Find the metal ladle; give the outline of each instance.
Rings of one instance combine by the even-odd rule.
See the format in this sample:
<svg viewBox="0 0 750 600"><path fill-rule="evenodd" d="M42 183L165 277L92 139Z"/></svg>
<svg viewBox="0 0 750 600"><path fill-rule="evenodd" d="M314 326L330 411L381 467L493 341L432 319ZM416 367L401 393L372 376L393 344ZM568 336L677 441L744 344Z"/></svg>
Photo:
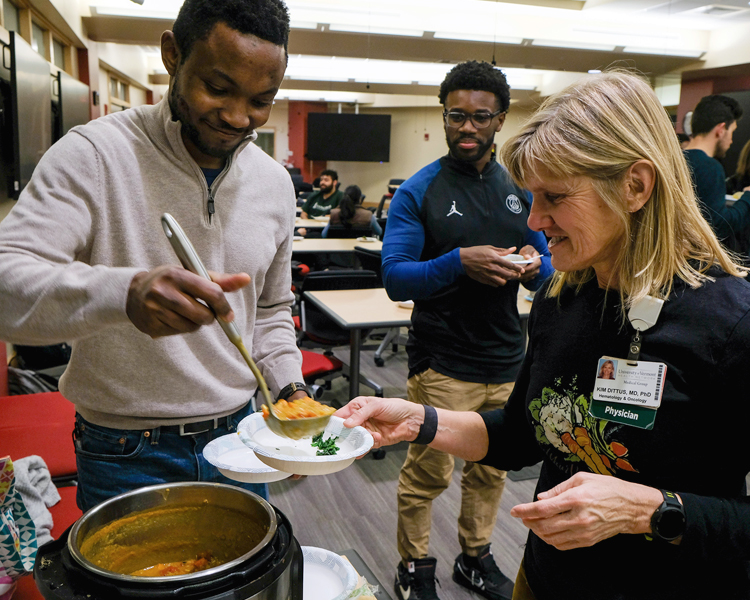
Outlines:
<svg viewBox="0 0 750 600"><path fill-rule="evenodd" d="M227 322L221 319L217 318L219 324L229 339L237 348L252 372L257 381L264 399L269 410L269 418L265 421L269 429L279 436L295 439L316 435L324 430L330 419L330 415L315 417L288 419L278 417L274 410L274 403L265 380L244 344L239 330L234 322ZM188 270L206 279L211 280L210 276L190 241L176 220L169 213L164 213L161 218L162 226L166 235L183 266Z"/></svg>

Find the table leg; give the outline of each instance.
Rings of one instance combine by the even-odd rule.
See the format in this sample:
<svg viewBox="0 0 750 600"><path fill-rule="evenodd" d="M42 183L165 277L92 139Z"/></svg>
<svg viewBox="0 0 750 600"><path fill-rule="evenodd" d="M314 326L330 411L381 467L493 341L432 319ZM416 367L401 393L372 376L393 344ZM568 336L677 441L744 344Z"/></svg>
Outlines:
<svg viewBox="0 0 750 600"><path fill-rule="evenodd" d="M361 329L352 329L350 335L350 353L349 376L349 398L350 400L359 395L360 354L361 344Z"/></svg>

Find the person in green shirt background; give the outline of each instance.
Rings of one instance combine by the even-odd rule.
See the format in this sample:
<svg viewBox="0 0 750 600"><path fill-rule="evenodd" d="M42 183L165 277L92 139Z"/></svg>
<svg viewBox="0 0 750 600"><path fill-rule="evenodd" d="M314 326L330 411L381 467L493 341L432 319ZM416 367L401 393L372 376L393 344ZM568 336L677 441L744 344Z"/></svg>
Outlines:
<svg viewBox="0 0 750 600"><path fill-rule="evenodd" d="M337 188L338 184L338 175L336 171L327 169L321 172L320 179L320 189L309 196L302 207L301 216L304 219L328 215L332 209L337 207L343 195Z"/></svg>

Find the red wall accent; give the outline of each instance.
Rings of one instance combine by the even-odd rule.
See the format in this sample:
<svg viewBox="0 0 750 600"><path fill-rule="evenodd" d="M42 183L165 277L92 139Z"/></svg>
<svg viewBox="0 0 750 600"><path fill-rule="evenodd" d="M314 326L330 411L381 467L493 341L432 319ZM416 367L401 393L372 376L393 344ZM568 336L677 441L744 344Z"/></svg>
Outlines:
<svg viewBox="0 0 750 600"><path fill-rule="evenodd" d="M77 48L79 73L79 80L89 86L90 91L89 95L90 113L90 119L95 119L101 116L101 103L95 106L93 103L94 92L99 93L99 76L98 55L93 44L91 49Z"/></svg>
<svg viewBox="0 0 750 600"><path fill-rule="evenodd" d="M701 79L693 79L686 81L683 73L683 80L681 85L680 102L678 107L676 128L677 132L683 132L682 121L686 113L693 110L702 97L709 95L748 90L750 89L750 75L732 75L726 76L710 75Z"/></svg>
<svg viewBox="0 0 750 600"><path fill-rule="evenodd" d="M307 117L310 112L328 112L327 103L320 102L290 101L288 110L289 148L293 153L289 161L296 167L301 169L304 181L311 183L327 165L327 161L310 161L305 158L307 146Z"/></svg>
<svg viewBox="0 0 750 600"><path fill-rule="evenodd" d="M676 131L679 133L684 133L683 124L683 120L686 113L693 110L702 97L713 94L713 80L695 80L693 81L683 81L681 86L680 99L677 114Z"/></svg>

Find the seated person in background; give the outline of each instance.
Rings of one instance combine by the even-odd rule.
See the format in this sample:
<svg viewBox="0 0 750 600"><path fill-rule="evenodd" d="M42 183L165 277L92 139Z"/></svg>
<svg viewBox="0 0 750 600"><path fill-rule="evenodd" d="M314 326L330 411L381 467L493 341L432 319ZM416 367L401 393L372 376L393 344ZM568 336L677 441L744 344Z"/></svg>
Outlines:
<svg viewBox="0 0 750 600"><path fill-rule="evenodd" d="M732 143L733 134L737 127L737 122L742 115L742 109L735 99L726 96L712 95L702 98L694 110L692 118L692 137L684 152L691 174L703 216L709 223L721 242L734 251L746 254L748 250L748 232L750 232L750 193L743 194L731 207L726 205L726 191L725 174L722 166L718 161L725 156Z"/></svg>
<svg viewBox="0 0 750 600"><path fill-rule="evenodd" d="M382 236L383 231L374 214L360 205L363 199L360 187L353 185L346 188L338 207L331 210L329 223L322 232L322 237L327 237L330 229L347 230L353 230L352 237L356 237L361 234L361 230L367 228L371 229L370 235Z"/></svg>
<svg viewBox="0 0 750 600"><path fill-rule="evenodd" d="M343 194L337 190L338 180L338 175L336 171L332 170L325 170L321 172L320 181L320 190L312 193L307 199L302 207L301 218L306 219L315 217L328 215L332 209L338 206Z"/></svg>
<svg viewBox="0 0 750 600"><path fill-rule="evenodd" d="M735 174L727 178L726 183L726 193L732 195L739 192L750 191L750 139L744 146L739 156Z"/></svg>

